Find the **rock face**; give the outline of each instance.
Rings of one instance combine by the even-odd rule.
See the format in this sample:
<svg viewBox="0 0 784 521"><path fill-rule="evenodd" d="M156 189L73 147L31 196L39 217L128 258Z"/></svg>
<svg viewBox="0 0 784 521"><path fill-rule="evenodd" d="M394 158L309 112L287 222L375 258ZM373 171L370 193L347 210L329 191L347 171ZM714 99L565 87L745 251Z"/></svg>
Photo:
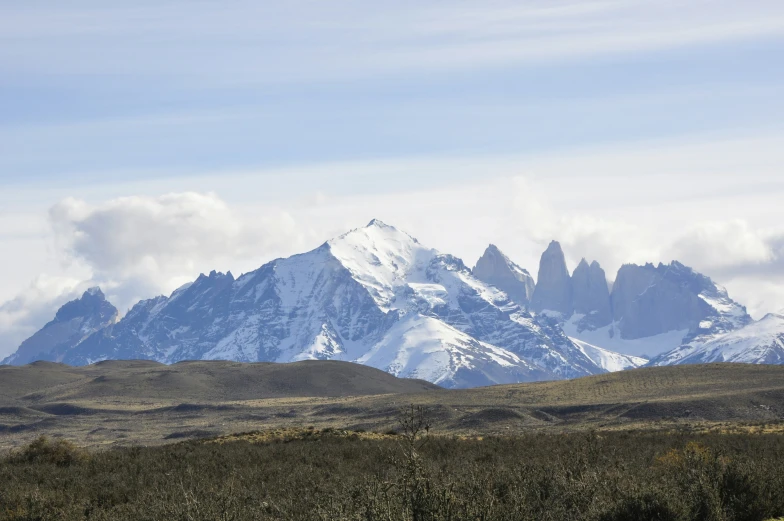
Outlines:
<svg viewBox="0 0 784 521"><path fill-rule="evenodd" d="M574 314L580 315L579 329L595 329L612 323L611 301L605 272L595 260L590 264L583 258L570 277L559 242L552 241L540 260L539 274L531 306L534 311L538 313L555 311L559 313L562 320L568 320Z"/></svg>
<svg viewBox="0 0 784 521"><path fill-rule="evenodd" d="M585 315L581 320L583 329L589 328L596 329L610 324L612 320L611 300L605 272L595 260L590 265L583 258L572 274L571 280L573 295L573 305L574 313Z"/></svg>
<svg viewBox="0 0 784 521"><path fill-rule="evenodd" d="M562 317L567 318L573 314L573 299L571 280L567 269L563 252L560 245L557 241L552 241L541 257L540 262L537 282L531 303L531 307L535 312L540 313L546 310L560 313Z"/></svg>
<svg viewBox="0 0 784 521"><path fill-rule="evenodd" d="M105 359L151 359L166 363L189 359L286 362L309 359L347 360L379 368L397 376L419 378L448 387L459 387L574 377L604 372L603 368L592 360L564 334L558 323L547 317L534 317L502 291L477 279L461 260L425 247L410 236L377 220L366 227L352 231L307 253L273 261L236 279L230 274L210 273L166 296L138 302L121 321L103 328L64 352L58 359L75 366Z"/></svg>
<svg viewBox="0 0 784 521"><path fill-rule="evenodd" d="M710 278L696 272L676 261L666 265L624 265L619 271L612 292L613 318L623 339L636 339L657 335L670 331L683 330L688 332L685 343L699 337L724 333L746 326L751 320L744 307L729 299L726 290L712 282Z"/></svg>
<svg viewBox="0 0 784 521"><path fill-rule="evenodd" d="M657 355L681 346L694 346L720 335L743 328L752 321L745 308L730 299L725 289L717 285L709 278L676 261L667 264L625 265L620 268L611 292L608 288L605 272L597 262L589 263L583 258L570 278L566 270L563 253L557 242L553 241L543 255L540 264L540 277L536 285L531 307L537 314L556 316L564 329L574 342L629 355ZM636 364L641 358L630 360Z"/></svg>
<svg viewBox="0 0 784 521"><path fill-rule="evenodd" d="M2 364L23 365L38 360L62 361L72 349L92 334L114 323L118 317L118 310L106 300L104 295L99 288L90 288L79 299L68 302L58 310L54 319L48 323L40 330L22 343L16 352L4 360Z"/></svg>
<svg viewBox="0 0 784 521"><path fill-rule="evenodd" d="M514 263L495 246L491 244L477 262L472 272L475 277L481 281L494 286L502 290L515 302L524 307L528 306L534 293L535 283L529 272Z"/></svg>

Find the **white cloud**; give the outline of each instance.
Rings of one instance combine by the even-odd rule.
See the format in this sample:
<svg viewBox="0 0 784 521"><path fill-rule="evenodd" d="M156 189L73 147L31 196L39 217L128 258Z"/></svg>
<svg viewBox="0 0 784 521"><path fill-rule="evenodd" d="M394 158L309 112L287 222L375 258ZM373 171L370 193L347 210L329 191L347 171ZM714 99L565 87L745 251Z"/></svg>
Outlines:
<svg viewBox="0 0 784 521"><path fill-rule="evenodd" d="M169 194L157 197L123 197L95 205L73 198L64 199L50 209L50 218L57 242L73 262L84 263L92 272L92 283L101 285L122 311L139 299L170 291L195 277L199 272L227 266L243 268L258 267L255 263L283 248L287 250L301 239L294 219L286 213L259 215L252 219L241 215L214 194L189 192Z"/></svg>
<svg viewBox="0 0 784 521"><path fill-rule="evenodd" d="M739 266L759 266L774 260L774 253L770 245L760 231L752 229L747 222L740 220L703 222L691 227L677 239L669 250L671 257L686 263L701 266L705 269L724 269Z"/></svg>

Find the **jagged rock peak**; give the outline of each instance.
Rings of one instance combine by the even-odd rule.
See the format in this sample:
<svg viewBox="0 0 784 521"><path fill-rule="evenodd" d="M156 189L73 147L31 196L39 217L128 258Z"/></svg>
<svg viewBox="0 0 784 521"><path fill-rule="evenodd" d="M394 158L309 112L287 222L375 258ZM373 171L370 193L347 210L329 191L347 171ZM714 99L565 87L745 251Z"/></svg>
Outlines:
<svg viewBox="0 0 784 521"><path fill-rule="evenodd" d="M71 301L63 305L56 313L54 321L59 322L67 321L77 317L90 317L95 316L100 320L110 318L117 315L118 311L112 304L107 301L104 294L98 286L90 288L84 292L80 298Z"/></svg>
<svg viewBox="0 0 784 521"><path fill-rule="evenodd" d="M89 296L97 297L105 300L105 296L99 286L95 286L89 288L83 293L82 298Z"/></svg>
<svg viewBox="0 0 784 521"><path fill-rule="evenodd" d="M16 352L1 362L6 364L21 365L38 360L60 361L62 357L69 349L77 345L88 336L104 328L117 322L119 315L118 310L108 301L99 287L92 287L83 293L81 297L64 304L56 313L54 319L20 345Z"/></svg>
<svg viewBox="0 0 784 521"><path fill-rule="evenodd" d="M557 253L561 255L563 255L563 251L561 246L559 242L555 240L552 240L549 244L547 248L544 253L546 254L549 253Z"/></svg>
<svg viewBox="0 0 784 521"><path fill-rule="evenodd" d="M490 244L477 262L472 272L475 277L481 281L494 286L503 291L516 303L523 306L527 306L532 298L535 286L533 279L528 271L513 263L495 244Z"/></svg>
<svg viewBox="0 0 784 521"><path fill-rule="evenodd" d="M533 309L538 313L546 310L558 312L567 319L573 313L571 280L566 264L564 255L560 243L553 240L542 255L540 262L537 282L531 304Z"/></svg>
<svg viewBox="0 0 784 521"><path fill-rule="evenodd" d="M233 282L235 279L233 275L230 271L225 273L213 270L207 275L201 273L194 282L196 284L217 283L222 282L220 283ZM185 289L194 284L190 283L185 285L174 292L180 289Z"/></svg>

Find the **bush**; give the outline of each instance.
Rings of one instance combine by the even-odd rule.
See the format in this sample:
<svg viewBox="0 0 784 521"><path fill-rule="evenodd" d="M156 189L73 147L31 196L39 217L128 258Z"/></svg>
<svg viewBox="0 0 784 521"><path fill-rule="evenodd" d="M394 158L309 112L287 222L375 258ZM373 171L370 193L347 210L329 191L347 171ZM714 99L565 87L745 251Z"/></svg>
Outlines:
<svg viewBox="0 0 784 521"><path fill-rule="evenodd" d="M11 455L10 461L16 463L25 463L49 465L55 465L61 467L65 467L76 464L84 463L89 457L88 452L78 447L69 441L61 439L52 439L43 435L34 440L27 446L16 452Z"/></svg>

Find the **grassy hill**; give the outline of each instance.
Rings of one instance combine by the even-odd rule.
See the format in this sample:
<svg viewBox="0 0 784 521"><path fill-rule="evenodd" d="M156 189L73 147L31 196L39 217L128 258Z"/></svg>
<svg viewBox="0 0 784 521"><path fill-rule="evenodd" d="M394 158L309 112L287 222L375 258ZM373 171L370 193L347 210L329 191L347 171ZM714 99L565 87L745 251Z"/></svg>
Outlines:
<svg viewBox="0 0 784 521"><path fill-rule="evenodd" d="M440 388L423 380L400 379L380 370L357 364L328 361L306 361L287 364L261 363L240 363L224 361L189 361L167 366L153 361L134 360L130 361L104 361L89 366L75 367L49 362L37 362L22 367L0 366L0 397L25 403L45 403L59 401L82 401L89 400L113 402L148 400L165 400L211 402L307 396L332 397L424 392Z"/></svg>
<svg viewBox="0 0 784 521"><path fill-rule="evenodd" d="M301 362L290 364L243 364L231 362L186 362L169 366L143 361L108 361L83 368L49 363L37 363L22 367L0 367L0 446L17 446L40 434L61 434L85 445L160 443L170 440L281 428L331 427L382 432L395 428L398 409L407 404L422 404L429 409L436 431L465 435L512 434L524 431L549 431L643 429L702 429L725 430L759 428L778 431L784 418L784 366L718 364L648 368L563 381L497 386L464 390L445 390L423 381L398 379L386 373L360 365L340 362Z"/></svg>

